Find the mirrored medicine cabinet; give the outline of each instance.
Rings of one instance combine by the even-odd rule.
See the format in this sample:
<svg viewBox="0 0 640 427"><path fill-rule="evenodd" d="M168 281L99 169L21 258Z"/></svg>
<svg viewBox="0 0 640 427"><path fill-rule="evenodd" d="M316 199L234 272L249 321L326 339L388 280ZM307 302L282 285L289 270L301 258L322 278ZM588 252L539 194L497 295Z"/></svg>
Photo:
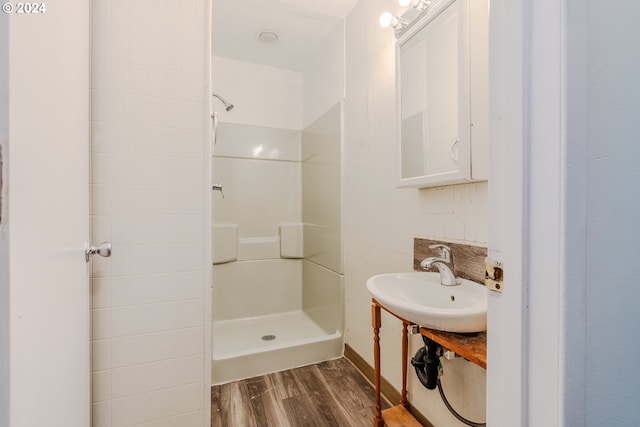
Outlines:
<svg viewBox="0 0 640 427"><path fill-rule="evenodd" d="M436 0L397 34L396 53L396 72L398 127L400 146L400 172L399 187L420 188L487 180L488 174L488 0Z"/></svg>

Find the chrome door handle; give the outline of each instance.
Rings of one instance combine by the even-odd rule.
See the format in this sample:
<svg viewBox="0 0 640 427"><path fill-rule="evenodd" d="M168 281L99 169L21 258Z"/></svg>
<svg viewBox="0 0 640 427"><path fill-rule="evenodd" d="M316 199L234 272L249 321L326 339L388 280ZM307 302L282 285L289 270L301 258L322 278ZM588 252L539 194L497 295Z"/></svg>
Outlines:
<svg viewBox="0 0 640 427"><path fill-rule="evenodd" d="M223 185L220 183L215 183L213 184L212 185L212 190L215 191L220 191L223 198L224 200Z"/></svg>
<svg viewBox="0 0 640 427"><path fill-rule="evenodd" d="M103 242L96 245L92 245L87 241L85 248L85 261L88 262L91 255L97 254L103 257L110 257L112 252L112 246L111 242Z"/></svg>

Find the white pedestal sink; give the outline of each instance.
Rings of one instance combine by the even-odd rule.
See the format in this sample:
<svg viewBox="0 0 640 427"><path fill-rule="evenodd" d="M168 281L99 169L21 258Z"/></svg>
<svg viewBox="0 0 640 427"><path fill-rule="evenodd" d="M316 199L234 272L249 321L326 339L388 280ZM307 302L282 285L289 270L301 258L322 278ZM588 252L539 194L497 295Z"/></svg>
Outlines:
<svg viewBox="0 0 640 427"><path fill-rule="evenodd" d="M483 285L461 278L461 285L451 286L443 286L440 282L440 274L436 272L409 272L407 273L392 273L373 276L367 282L367 288L373 298L385 308L398 316L423 327L444 331L469 333L482 331L486 330L487 297L488 291Z"/></svg>

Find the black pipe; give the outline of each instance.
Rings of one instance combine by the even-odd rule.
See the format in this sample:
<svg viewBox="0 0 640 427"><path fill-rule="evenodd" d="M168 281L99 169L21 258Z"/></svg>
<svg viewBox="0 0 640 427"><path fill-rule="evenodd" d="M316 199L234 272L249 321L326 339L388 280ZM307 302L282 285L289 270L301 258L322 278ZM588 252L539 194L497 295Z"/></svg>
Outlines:
<svg viewBox="0 0 640 427"><path fill-rule="evenodd" d="M411 360L412 367L414 366L416 374L420 382L427 388L429 388L431 384L429 384L428 377L425 367L426 363L425 361L427 352L426 347L421 347L414 356Z"/></svg>
<svg viewBox="0 0 640 427"><path fill-rule="evenodd" d="M440 350L441 348L436 342L425 336L422 336L425 346L419 349L411 360L411 364L414 366L417 376L420 381L427 389L432 390L438 387L440 395L447 408L458 420L467 425L474 427L485 427L486 423L478 423L468 420L457 413L448 401L444 393L439 377L440 362L439 358L441 354Z"/></svg>
<svg viewBox="0 0 640 427"><path fill-rule="evenodd" d="M422 336L425 346L419 349L411 360L411 363L414 367L417 375L421 383L429 390L434 390L437 386L440 363L439 356L439 345L434 341L424 336Z"/></svg>

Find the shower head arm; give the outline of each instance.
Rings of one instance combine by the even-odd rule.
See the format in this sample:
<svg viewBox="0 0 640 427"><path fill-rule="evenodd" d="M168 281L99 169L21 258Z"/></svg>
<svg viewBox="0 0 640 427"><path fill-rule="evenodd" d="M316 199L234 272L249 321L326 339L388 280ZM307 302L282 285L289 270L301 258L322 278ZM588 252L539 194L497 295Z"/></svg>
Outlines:
<svg viewBox="0 0 640 427"><path fill-rule="evenodd" d="M217 98L222 102L224 106L226 111L229 111L233 109L234 107L235 106L224 99L224 98L219 95L215 93L212 93L212 97L213 96Z"/></svg>

